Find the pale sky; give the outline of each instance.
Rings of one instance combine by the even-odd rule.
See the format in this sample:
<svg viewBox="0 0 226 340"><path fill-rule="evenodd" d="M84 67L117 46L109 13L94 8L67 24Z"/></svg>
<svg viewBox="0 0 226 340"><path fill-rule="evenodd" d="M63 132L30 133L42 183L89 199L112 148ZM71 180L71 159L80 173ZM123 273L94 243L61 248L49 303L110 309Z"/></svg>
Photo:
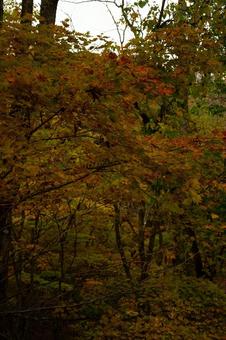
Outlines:
<svg viewBox="0 0 226 340"><path fill-rule="evenodd" d="M105 4L97 2L92 2L76 4L71 0L60 0L59 2L57 14L57 21L58 23L67 17L70 18L74 29L80 32L85 32L89 31L93 35L97 35L103 33L115 39L119 39L118 38L117 32L111 16L108 11ZM120 12L115 5L110 4L109 7L116 18L119 18Z"/></svg>
<svg viewBox="0 0 226 340"><path fill-rule="evenodd" d="M71 19L72 24L72 28L80 32L85 32L89 31L93 35L97 35L102 33L108 36L114 40L119 41L117 31L114 23L104 3L88 1L86 0L82 3L82 0L59 0L57 15L57 23L59 23L67 17ZM117 20L120 16L120 10L113 4L109 4L109 7L113 14ZM157 0L155 1L151 0L151 3L161 3L161 0Z"/></svg>

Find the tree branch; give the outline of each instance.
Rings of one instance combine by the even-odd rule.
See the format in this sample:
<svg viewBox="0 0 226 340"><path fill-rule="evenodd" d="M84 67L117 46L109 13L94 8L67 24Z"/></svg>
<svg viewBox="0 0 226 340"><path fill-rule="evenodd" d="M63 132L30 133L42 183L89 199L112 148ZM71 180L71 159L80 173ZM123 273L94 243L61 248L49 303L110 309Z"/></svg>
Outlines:
<svg viewBox="0 0 226 340"><path fill-rule="evenodd" d="M32 135L42 127L49 122L55 117L59 115L59 114L64 112L65 110L66 109L62 108L55 113L49 117L44 121L42 122L30 131L29 132L27 138L30 139Z"/></svg>
<svg viewBox="0 0 226 340"><path fill-rule="evenodd" d="M161 8L159 17L158 22L155 28L156 29L160 28L161 26L162 19L164 12L166 0L162 0Z"/></svg>
<svg viewBox="0 0 226 340"><path fill-rule="evenodd" d="M41 190L31 193L24 197L20 199L17 205L28 200L41 195L54 191L58 190L75 183L83 179L84 179L93 173L89 172L89 173L84 174L77 178L73 180L69 181L63 183L50 186L48 186L45 188L44 188Z"/></svg>

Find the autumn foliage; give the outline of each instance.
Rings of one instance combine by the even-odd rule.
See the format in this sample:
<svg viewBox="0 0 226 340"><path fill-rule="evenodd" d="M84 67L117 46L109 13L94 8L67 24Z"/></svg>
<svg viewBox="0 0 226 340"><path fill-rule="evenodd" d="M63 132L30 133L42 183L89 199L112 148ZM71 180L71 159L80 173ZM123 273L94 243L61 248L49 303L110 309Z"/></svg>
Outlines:
<svg viewBox="0 0 226 340"><path fill-rule="evenodd" d="M2 22L0 40L0 290L1 337L9 339L39 339L41 326L46 339L199 339L223 339L224 278L225 192L225 74L224 47L220 19L216 14L209 19L207 9L192 4L182 11L185 17L181 17L181 7L172 7L173 23L151 30L149 25L157 25L155 16L142 22L144 35L140 37L135 8L145 6L146 2L138 2L124 13L124 20L132 18L134 37L123 49L103 38L96 38L67 30L67 23L61 26L31 25L31 20L21 23L16 14L12 13ZM195 14L205 13L197 26L191 24Z"/></svg>

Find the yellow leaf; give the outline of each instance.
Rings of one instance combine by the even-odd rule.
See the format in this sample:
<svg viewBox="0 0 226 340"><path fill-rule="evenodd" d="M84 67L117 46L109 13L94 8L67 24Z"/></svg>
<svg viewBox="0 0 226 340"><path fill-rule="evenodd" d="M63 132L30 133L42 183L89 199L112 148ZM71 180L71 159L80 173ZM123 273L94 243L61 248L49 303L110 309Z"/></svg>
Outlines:
<svg viewBox="0 0 226 340"><path fill-rule="evenodd" d="M214 220L219 218L219 216L217 214L213 213L211 213L211 218Z"/></svg>
<svg viewBox="0 0 226 340"><path fill-rule="evenodd" d="M201 196L195 191L194 190L190 190L190 194L193 202L197 204L201 202L202 200Z"/></svg>

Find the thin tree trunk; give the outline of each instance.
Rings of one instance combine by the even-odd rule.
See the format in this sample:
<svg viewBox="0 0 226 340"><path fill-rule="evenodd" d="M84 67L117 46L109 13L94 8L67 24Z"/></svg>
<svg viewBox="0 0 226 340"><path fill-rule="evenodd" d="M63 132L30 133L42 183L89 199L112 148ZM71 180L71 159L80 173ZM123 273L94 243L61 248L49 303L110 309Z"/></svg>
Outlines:
<svg viewBox="0 0 226 340"><path fill-rule="evenodd" d="M31 230L31 238L30 242L35 246L36 245L38 245L39 239L39 228L40 216L40 212L38 212L35 217L35 221L34 225ZM34 256L31 257L30 266L30 287L31 291L33 290L34 280L34 276L36 269L36 257Z"/></svg>
<svg viewBox="0 0 226 340"><path fill-rule="evenodd" d="M42 0L41 2L40 15L41 17L40 24L55 24L56 19L56 15L58 3L59 0Z"/></svg>
<svg viewBox="0 0 226 340"><path fill-rule="evenodd" d="M153 252L155 243L155 239L157 230L157 228L155 221L153 226L149 220L148 223L147 227L151 228L152 229L149 237L148 245L146 253L145 260L143 267L143 268L140 279L141 281L146 279L149 275L148 274L149 267L153 256Z"/></svg>
<svg viewBox="0 0 226 340"><path fill-rule="evenodd" d="M0 28L3 22L4 10L4 5L3 0L0 0Z"/></svg>
<svg viewBox="0 0 226 340"><path fill-rule="evenodd" d="M198 278L203 276L204 274L203 269L203 265L201 255L199 248L198 243L195 232L191 227L188 227L186 230L188 235L192 237L193 239L192 244L191 251L193 255L193 259L195 268L196 276Z"/></svg>
<svg viewBox="0 0 226 340"><path fill-rule="evenodd" d="M157 258L156 259L156 263L159 267L160 266L162 265L163 257L163 235L161 229L159 228L157 232L159 241L158 254Z"/></svg>
<svg viewBox="0 0 226 340"><path fill-rule="evenodd" d="M8 276L8 270L9 254L11 242L12 217L12 205L9 203L3 203L2 201L2 205L0 207L0 300L1 302L6 300L7 298Z"/></svg>
<svg viewBox="0 0 226 340"><path fill-rule="evenodd" d="M73 254L71 262L69 266L70 269L68 270L72 270L72 267L77 256L77 251L78 235L77 226L76 211L74 214L74 218L72 220L72 224L74 232L73 249Z"/></svg>
<svg viewBox="0 0 226 340"><path fill-rule="evenodd" d="M132 277L124 249L121 238L121 234L120 230L121 224L120 213L120 209L118 205L116 204L114 205L115 213L115 219L114 224L116 240L117 246L119 251L123 266L126 276L131 283L132 281Z"/></svg>
<svg viewBox="0 0 226 340"><path fill-rule="evenodd" d="M145 261L145 246L144 237L145 221L144 223L145 215L145 209L144 207L140 209L138 215L138 223L139 227L138 236L138 246L140 261L140 272L141 270L140 279L142 280L144 279Z"/></svg>
<svg viewBox="0 0 226 340"><path fill-rule="evenodd" d="M64 248L65 238L64 236L60 236L60 249L59 254L60 270L59 287L59 293L63 292L62 291L62 284L64 280L65 270L64 266L65 252Z"/></svg>
<svg viewBox="0 0 226 340"><path fill-rule="evenodd" d="M155 30L159 29L161 26L162 20L164 13L165 6L166 2L166 0L162 0L161 8L159 16L158 22L155 28Z"/></svg>
<svg viewBox="0 0 226 340"><path fill-rule="evenodd" d="M23 306L23 297L22 280L22 276L21 278L22 270L22 262L23 260L21 255L19 251L18 255L15 251L13 262L14 272L16 285L17 297L17 307L20 308Z"/></svg>
<svg viewBox="0 0 226 340"><path fill-rule="evenodd" d="M59 293L63 292L62 291L62 284L64 280L65 272L65 244L67 235L67 231L61 228L63 227L58 222L56 218L57 227L58 225L59 243L60 248L59 251L59 261L60 269L59 286Z"/></svg>

